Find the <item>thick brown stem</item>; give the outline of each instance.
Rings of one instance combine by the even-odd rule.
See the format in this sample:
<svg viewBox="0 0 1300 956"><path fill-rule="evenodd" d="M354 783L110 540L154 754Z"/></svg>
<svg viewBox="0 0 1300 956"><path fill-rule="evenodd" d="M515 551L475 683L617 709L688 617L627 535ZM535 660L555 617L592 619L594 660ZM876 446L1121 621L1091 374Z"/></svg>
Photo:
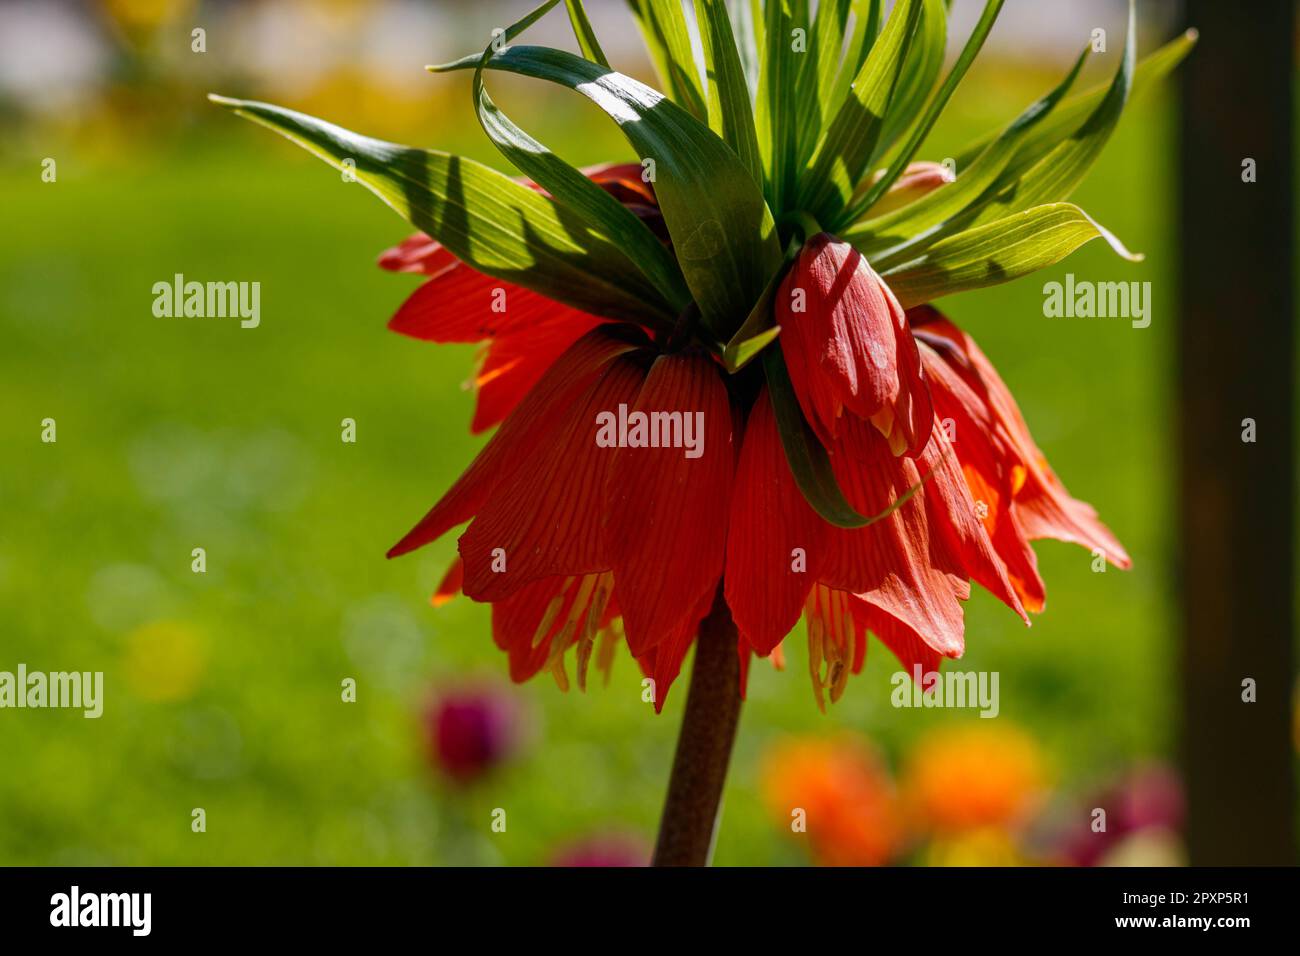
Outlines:
<svg viewBox="0 0 1300 956"><path fill-rule="evenodd" d="M741 705L736 629L720 589L713 610L701 624L685 711L679 735L652 865L656 866L705 866L710 862L722 795Z"/></svg>

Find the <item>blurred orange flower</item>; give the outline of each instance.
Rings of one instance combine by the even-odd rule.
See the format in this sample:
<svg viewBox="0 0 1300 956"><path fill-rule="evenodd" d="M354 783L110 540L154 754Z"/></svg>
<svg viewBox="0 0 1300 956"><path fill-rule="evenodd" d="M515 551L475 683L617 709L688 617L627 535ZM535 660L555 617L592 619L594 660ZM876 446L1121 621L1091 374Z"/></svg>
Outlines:
<svg viewBox="0 0 1300 956"><path fill-rule="evenodd" d="M904 832L903 817L894 785L882 760L866 741L849 735L832 738L804 738L788 740L773 748L764 759L761 777L763 796L772 813L795 834L805 834L815 863L828 866L874 866L888 863L902 847Z"/></svg>
<svg viewBox="0 0 1300 956"><path fill-rule="evenodd" d="M917 827L944 837L984 827L1013 828L1025 820L1041 801L1044 793L1044 766L1037 744L1021 730L1005 724L996 726L982 724L938 730L922 740L909 754L903 786L909 817Z"/></svg>

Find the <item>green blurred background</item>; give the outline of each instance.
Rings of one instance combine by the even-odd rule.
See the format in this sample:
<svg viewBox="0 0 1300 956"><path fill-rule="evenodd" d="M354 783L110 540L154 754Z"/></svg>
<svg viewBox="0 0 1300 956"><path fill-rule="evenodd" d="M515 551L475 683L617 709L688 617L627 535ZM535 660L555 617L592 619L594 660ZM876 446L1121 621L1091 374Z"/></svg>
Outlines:
<svg viewBox="0 0 1300 956"><path fill-rule="evenodd" d="M419 67L465 53L530 4L275 3L219 4L115 2L92 7L26 4L32 18L58 7L96 43L94 71L68 89L8 84L0 110L0 480L0 669L103 670L107 703L99 721L69 710L0 711L0 864L539 864L575 838L614 833L651 843L686 689L683 677L660 717L641 700L640 673L624 652L608 686L564 694L545 676L513 688L488 632L489 609L462 599L434 610L427 599L455 551L454 535L393 563L382 554L458 475L483 440L468 435L474 348L426 345L388 333L383 325L418 280L377 270L374 256L410 231L392 212L299 149L204 102L205 91L272 99L384 138L446 148L499 164L470 112L468 76L428 76ZM1174 317L1171 139L1175 104L1168 86L1135 102L1076 200L1147 260L1131 266L1096 242L1045 274L943 303L1001 369L1050 461L1075 495L1093 503L1134 556L1134 570L1093 573L1089 552L1049 541L1038 547L1049 607L1030 630L981 591L967 606L968 653L959 667L1001 673L1001 718L982 722L973 711L893 710L888 701L895 662L875 643L865 671L825 716L813 703L800 624L782 672L755 664L715 854L718 864L803 863L811 856L763 795L764 754L782 738L854 733L870 741L899 780L919 738L980 724L1015 725L1032 739L1041 773L1036 806L1048 819L1136 764L1169 757L1176 732L1170 586L1170 379ZM1114 49L1090 63L1083 87L1112 71L1123 31L1123 8L1104 2L1077 18L1066 4L1012 1L986 55L970 74L924 153L938 160L1015 114L1058 81L1095 24L1110 27ZM430 766L424 711L431 699L468 681L503 687L522 707L525 740L511 759L475 785L453 788ZM578 96L506 78L496 98L537 137L578 165L634 157L614 125ZM1123 320L1043 318L1042 285L1069 272L1082 279L1151 281L1154 321L1139 331ZM244 331L234 319L155 319L151 286L179 272L188 278L260 281L262 326ZM649 80L631 21L616 4L589 3L617 66ZM1174 35L1162 20L1142 25L1141 53ZM1051 858L1033 847L1032 825L1014 839L1016 858ZM207 24L207 53L191 54L191 28ZM9 9L10 77L21 72L13 25ZM44 418L57 419L57 444L40 442ZM207 573L190 572L194 547L207 549ZM357 420L356 444L339 441L344 417ZM490 831L493 808L508 811L507 832ZM43 158L57 160L57 183L41 182ZM562 12L545 36L567 46ZM341 680L357 680L356 703L340 700ZM207 833L191 832L194 807L206 809ZM390 49L377 44L375 22L389 22Z"/></svg>

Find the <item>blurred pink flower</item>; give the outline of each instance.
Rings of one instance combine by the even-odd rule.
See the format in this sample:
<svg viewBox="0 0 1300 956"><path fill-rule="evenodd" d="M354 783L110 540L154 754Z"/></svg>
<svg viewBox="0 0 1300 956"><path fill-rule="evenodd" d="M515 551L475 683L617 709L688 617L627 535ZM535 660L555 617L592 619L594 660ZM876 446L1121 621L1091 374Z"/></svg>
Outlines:
<svg viewBox="0 0 1300 956"><path fill-rule="evenodd" d="M1135 767L1110 786L1086 801L1082 814L1076 811L1076 821L1062 834L1061 851L1066 862L1081 866L1105 865L1123 855L1117 853L1121 846L1138 834L1174 838L1181 832L1185 811L1181 781L1172 769L1157 763ZM1105 810L1105 831L1093 831L1094 809Z"/></svg>
<svg viewBox="0 0 1300 956"><path fill-rule="evenodd" d="M486 774L516 753L521 742L520 709L514 697L507 692L490 686L464 686L439 694L427 707L424 718L428 759L434 768L456 783L468 783Z"/></svg>
<svg viewBox="0 0 1300 956"><path fill-rule="evenodd" d="M550 865L558 867L642 867L648 865L651 854L649 846L639 837L628 834L607 833L585 836L562 847L553 854Z"/></svg>

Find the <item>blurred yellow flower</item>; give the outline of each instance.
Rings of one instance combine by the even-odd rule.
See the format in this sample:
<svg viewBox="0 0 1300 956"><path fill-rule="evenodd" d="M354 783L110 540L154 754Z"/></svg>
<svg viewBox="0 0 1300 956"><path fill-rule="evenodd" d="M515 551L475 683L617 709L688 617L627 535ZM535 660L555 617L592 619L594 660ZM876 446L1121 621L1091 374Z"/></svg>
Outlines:
<svg viewBox="0 0 1300 956"><path fill-rule="evenodd" d="M775 818L797 835L806 835L814 862L829 866L872 866L885 864L898 853L903 841L904 825L894 785L874 748L860 738L845 735L834 738L801 738L784 741L769 751L763 762L760 781L764 799Z"/></svg>
<svg viewBox="0 0 1300 956"><path fill-rule="evenodd" d="M103 0L103 6L106 13L124 28L129 30L156 27L162 23L190 15L196 5L190 0Z"/></svg>
<svg viewBox="0 0 1300 956"><path fill-rule="evenodd" d="M1035 741L1018 729L1001 722L998 726L983 723L940 730L923 739L909 754L904 778L903 789L909 816L917 827L940 836L957 834L985 827L1014 828L1040 803L1044 789L1043 761Z"/></svg>
<svg viewBox="0 0 1300 956"><path fill-rule="evenodd" d="M1098 861L1098 865L1113 867L1175 867L1188 865L1186 851L1179 835L1172 830L1160 827L1150 827L1126 836L1106 852Z"/></svg>
<svg viewBox="0 0 1300 956"><path fill-rule="evenodd" d="M193 694L206 667L207 655L203 639L192 626L184 622L165 620L148 623L128 635L123 669L134 692L142 699L157 702L184 700Z"/></svg>
<svg viewBox="0 0 1300 956"><path fill-rule="evenodd" d="M1032 864L1019 849L1015 838L1004 829L997 827L980 827L962 833L932 841L926 848L919 863L928 866L965 867L976 866L1023 866Z"/></svg>

